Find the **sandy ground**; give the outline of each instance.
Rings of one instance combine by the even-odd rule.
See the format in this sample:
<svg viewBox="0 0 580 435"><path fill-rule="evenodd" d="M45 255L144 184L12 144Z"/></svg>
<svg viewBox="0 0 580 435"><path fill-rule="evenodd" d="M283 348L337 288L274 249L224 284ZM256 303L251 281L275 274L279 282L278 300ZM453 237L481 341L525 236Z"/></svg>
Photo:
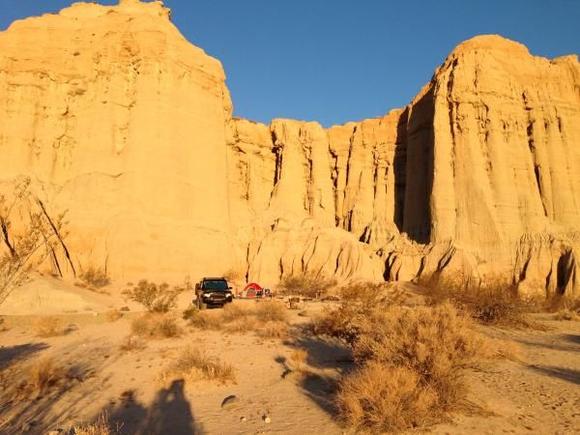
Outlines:
<svg viewBox="0 0 580 435"><path fill-rule="evenodd" d="M34 325L39 316L6 316L7 331L0 332L0 373L18 373L18 368L48 357L69 368L75 379L65 391L48 394L33 401L10 401L0 393L0 434L45 434L52 430L63 430L76 423L90 421L104 412L122 434L246 434L269 433L300 434L336 434L351 433L336 421L331 400L334 382L349 365L349 353L340 343L313 338L299 331L308 318L292 310L293 336L285 340L262 339L250 331L244 334L200 331L181 323L185 333L178 338L147 341L144 350L123 351L120 346L130 334L130 322L141 313L130 311L118 320L110 322L102 312L91 311L59 315L68 328L68 334L59 337L39 338L35 336ZM469 373L470 399L481 410L473 415L455 415L452 421L422 431L427 433L478 434L517 433L544 434L565 434L580 433L580 322L550 320L547 316L543 321L552 329L545 332L484 329L487 334L517 343L521 348L521 362L499 362ZM235 366L237 383L224 385L209 381L187 382L177 379L161 382L158 375L190 344ZM303 373L289 372L291 353L298 348L307 349L308 357ZM236 395L239 400L226 410L220 404L228 395ZM323 308L324 303L309 303L305 314L311 314ZM112 297L103 307L127 305L121 299ZM254 301L234 301L241 304L254 304Z"/></svg>

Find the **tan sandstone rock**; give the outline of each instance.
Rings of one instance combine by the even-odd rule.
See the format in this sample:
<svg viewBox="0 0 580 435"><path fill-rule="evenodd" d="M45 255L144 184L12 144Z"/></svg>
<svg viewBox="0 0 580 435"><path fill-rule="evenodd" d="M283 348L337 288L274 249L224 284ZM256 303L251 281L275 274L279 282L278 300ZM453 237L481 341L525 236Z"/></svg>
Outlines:
<svg viewBox="0 0 580 435"><path fill-rule="evenodd" d="M580 294L580 284L576 279L580 214L580 65L575 55L552 60L532 56L524 46L497 36L480 36L460 44L436 71L432 79L408 106L381 117L324 129L318 123L278 119L267 125L232 117L232 107L221 64L185 40L170 21L169 11L159 2L122 1L117 7L78 3L56 14L19 21L0 35L0 150L3 162L0 182L7 190L18 177L31 176L38 196L55 212L68 209L69 231L67 242L78 270L106 265L114 280L195 278L234 269L246 278L273 285L283 276L307 271L346 280L408 280L433 274L480 279L500 275L514 280L525 294L561 293Z"/></svg>

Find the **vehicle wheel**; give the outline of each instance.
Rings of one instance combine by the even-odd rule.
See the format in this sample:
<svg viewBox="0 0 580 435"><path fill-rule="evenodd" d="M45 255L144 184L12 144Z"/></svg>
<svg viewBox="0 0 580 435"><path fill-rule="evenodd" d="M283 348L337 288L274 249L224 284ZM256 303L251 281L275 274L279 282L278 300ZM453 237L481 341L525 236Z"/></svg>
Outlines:
<svg viewBox="0 0 580 435"><path fill-rule="evenodd" d="M205 310L207 308L207 304L203 303L203 302L201 298L202 297L198 297L197 302L197 308L200 310Z"/></svg>

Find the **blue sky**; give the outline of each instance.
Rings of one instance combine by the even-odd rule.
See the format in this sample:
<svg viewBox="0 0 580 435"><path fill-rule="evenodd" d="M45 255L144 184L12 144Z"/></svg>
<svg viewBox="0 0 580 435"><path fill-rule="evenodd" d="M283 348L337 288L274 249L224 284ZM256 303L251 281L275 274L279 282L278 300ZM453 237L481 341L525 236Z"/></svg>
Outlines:
<svg viewBox="0 0 580 435"><path fill-rule="evenodd" d="M406 105L430 78L435 68L458 43L475 35L485 33L497 33L526 44L532 53L549 57L580 52L580 0L300 0L166 0L165 4L173 10L173 20L188 39L222 61L226 70L236 115L263 122L279 117L315 120L327 125L382 115L392 108ZM5 29L13 19L55 11L70 4L72 0L0 0L0 28ZM104 4L115 4L116 0L100 0Z"/></svg>

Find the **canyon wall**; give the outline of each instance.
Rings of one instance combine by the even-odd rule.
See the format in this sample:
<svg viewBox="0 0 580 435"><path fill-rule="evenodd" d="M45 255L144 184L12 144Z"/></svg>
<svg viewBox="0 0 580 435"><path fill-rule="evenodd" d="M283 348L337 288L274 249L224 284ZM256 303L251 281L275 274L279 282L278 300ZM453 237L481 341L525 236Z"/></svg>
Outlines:
<svg viewBox="0 0 580 435"><path fill-rule="evenodd" d="M0 181L6 190L18 177L31 176L37 195L55 211L67 210L69 225L68 245L78 270L104 266L116 281L143 278L175 280L236 270L247 279L273 286L283 276L305 272L349 280L406 280L434 274L463 279L498 278L514 281L525 294L563 293L580 295L576 260L580 247L580 65L575 55L552 60L531 56L524 46L497 36L479 36L457 46L410 105L381 117L324 129L316 122L277 119L266 125L234 117L221 63L187 42L170 22L169 11L159 2L124 0L117 7L78 3L56 14L19 21L0 35L0 151L3 163Z"/></svg>

